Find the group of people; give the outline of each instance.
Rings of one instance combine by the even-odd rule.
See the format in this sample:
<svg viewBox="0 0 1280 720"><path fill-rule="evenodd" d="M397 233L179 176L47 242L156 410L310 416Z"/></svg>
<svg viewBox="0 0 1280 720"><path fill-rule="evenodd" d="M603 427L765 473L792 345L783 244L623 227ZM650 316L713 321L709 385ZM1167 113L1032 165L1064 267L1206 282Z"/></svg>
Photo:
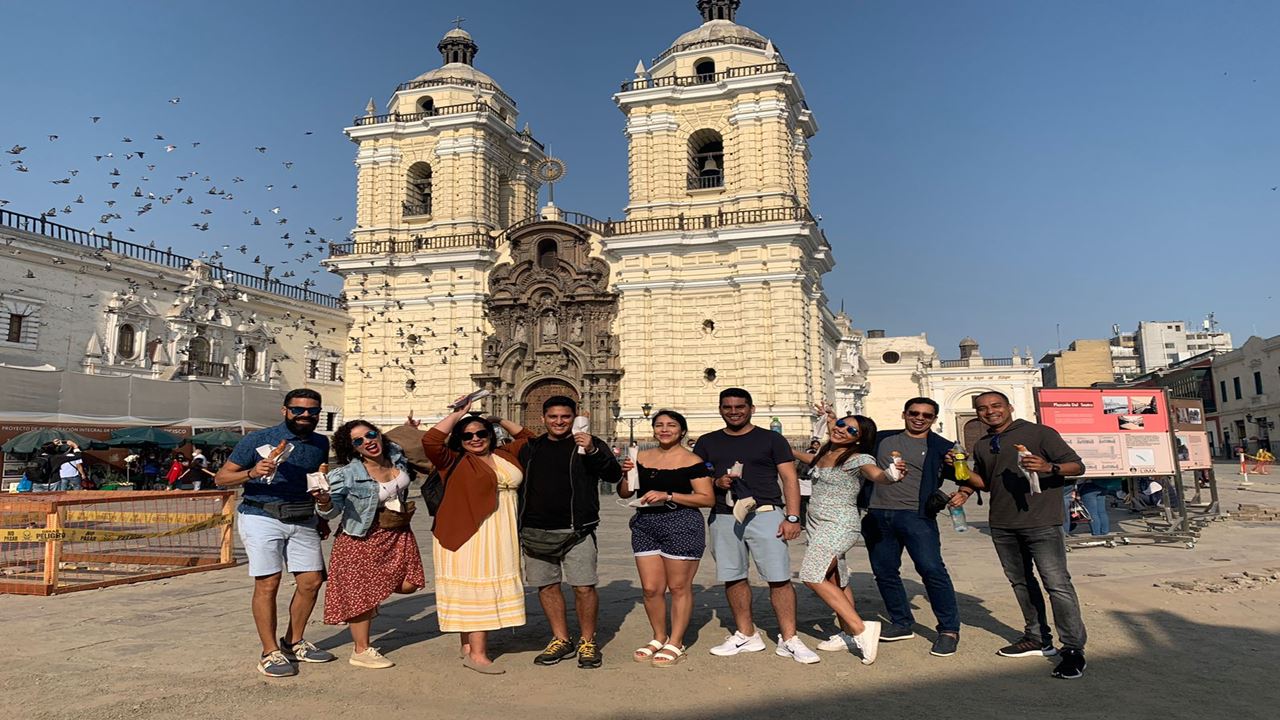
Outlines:
<svg viewBox="0 0 1280 720"><path fill-rule="evenodd" d="M81 489L89 481L83 462L83 453L76 442L59 440L47 443L39 448L24 464L20 490L34 492L61 492Z"/></svg>
<svg viewBox="0 0 1280 720"><path fill-rule="evenodd" d="M201 490L204 483L212 480L215 474L210 468L209 461L200 448L196 447L189 461L181 451L175 451L170 457L167 470L164 477L165 489L170 490L180 489L184 485L189 484L193 490Z"/></svg>
<svg viewBox="0 0 1280 720"><path fill-rule="evenodd" d="M875 662L880 644L915 638L915 620L900 574L904 549L921 577L938 625L930 653L945 658L958 650L961 623L955 592L942 555L937 513L964 504L975 492L989 492L991 537L1024 617L1024 635L997 652L1004 657L1061 656L1053 676L1071 679L1084 674L1085 628L1067 567L1063 534L1064 488L1085 471L1079 457L1052 428L1015 418L1008 397L996 391L978 395L973 406L988 430L971 451L972 468L956 482L954 445L933 431L939 405L923 396L905 402L901 430L879 431L873 419L855 415L839 417L826 406L827 440L806 451L794 451L781 434L753 425L753 399L746 389L729 388L720 393L719 411L725 425L687 447L688 422L680 412L662 409L650 416L656 446L620 461L601 439L573 429L578 409L571 397L550 397L542 408L546 433L537 435L511 420L474 414L465 396L420 441L436 473L426 484L439 490L431 544L439 630L459 634L459 658L465 667L486 675L505 672L489 655L487 632L526 624L525 587L535 588L552 635L533 663L548 666L576 657L579 668L599 668L604 660L597 641L599 484L618 484L618 494L636 509L628 525L652 640L630 653L634 661L661 668L683 663L693 603L692 580L709 545L732 617L732 634L708 651L721 658L768 648L754 620L748 565L766 582L777 627L776 654L807 665L821 660L798 635L789 543L808 533L798 578L834 611L839 630L816 646L821 651L855 653L865 665ZM350 664L375 669L395 665L370 644L370 624L391 594L416 592L427 584L412 529L411 464L401 449L368 420L349 420L333 434L334 469L327 466L331 442L315 432L321 397L311 389L288 392L281 411L284 423L246 435L216 475L220 487L244 486L237 524L254 580L253 615L263 649L257 669L271 678L295 675L299 663L337 659L302 636L327 572L320 544L335 521L323 621L348 625L354 643ZM844 557L862 537L888 622L865 619L857 612ZM284 636L277 636L276 596L286 564L296 584ZM807 466L811 492L803 526L797 461ZM563 581L572 586L578 634L570 632ZM1061 636L1061 650L1053 642L1042 583ZM499 445L499 429L513 440Z"/></svg>

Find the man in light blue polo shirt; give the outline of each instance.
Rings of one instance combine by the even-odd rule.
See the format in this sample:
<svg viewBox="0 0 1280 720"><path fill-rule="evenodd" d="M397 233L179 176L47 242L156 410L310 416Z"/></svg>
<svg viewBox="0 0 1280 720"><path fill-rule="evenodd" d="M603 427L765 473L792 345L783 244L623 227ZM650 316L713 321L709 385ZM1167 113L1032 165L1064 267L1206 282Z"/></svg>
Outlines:
<svg viewBox="0 0 1280 720"><path fill-rule="evenodd" d="M241 440L215 476L217 487L244 487L237 518L238 532L248 557L249 571L255 582L251 611L264 649L257 670L270 677L289 677L297 674L296 662L330 662L336 657L302 638L324 577L324 562L313 497L307 492L306 474L316 472L327 459L330 444L326 437L314 433L321 410L321 396L315 390L295 389L286 394L281 411L284 423L250 433ZM285 565L295 578L295 592L290 604L289 621L285 636L277 639L277 593ZM280 448L282 441L288 454L278 462L262 455L257 448Z"/></svg>

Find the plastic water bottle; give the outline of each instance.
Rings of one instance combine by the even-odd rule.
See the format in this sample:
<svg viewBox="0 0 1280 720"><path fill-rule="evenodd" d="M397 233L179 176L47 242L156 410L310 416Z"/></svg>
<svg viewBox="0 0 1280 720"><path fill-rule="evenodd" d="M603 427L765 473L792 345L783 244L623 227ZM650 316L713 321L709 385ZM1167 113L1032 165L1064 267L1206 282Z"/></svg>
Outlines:
<svg viewBox="0 0 1280 720"><path fill-rule="evenodd" d="M962 506L950 507L949 512L955 531L960 532L964 532L968 530L965 512Z"/></svg>

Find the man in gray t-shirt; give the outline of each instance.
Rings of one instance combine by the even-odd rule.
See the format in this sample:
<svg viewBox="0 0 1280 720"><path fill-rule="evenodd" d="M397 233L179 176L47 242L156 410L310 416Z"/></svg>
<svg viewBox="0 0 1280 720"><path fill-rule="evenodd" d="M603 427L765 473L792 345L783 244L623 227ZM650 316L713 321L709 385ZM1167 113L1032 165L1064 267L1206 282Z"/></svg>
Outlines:
<svg viewBox="0 0 1280 720"><path fill-rule="evenodd" d="M921 480L923 476L925 460L928 450L928 434L926 429L926 434L918 437L903 432L886 437L878 443L876 454L877 463L882 468L889 468L894 462L892 453L897 451L910 470L900 483L874 485L870 503L870 509L915 511L919 508Z"/></svg>
<svg viewBox="0 0 1280 720"><path fill-rule="evenodd" d="M878 432L875 454L880 467L887 468L893 463L893 453L897 451L909 469L903 481L892 484L864 484L858 504L869 509L862 522L862 531L875 579L891 622L882 628L881 642L890 642L914 638L914 616L900 574L903 550L907 552L920 575L937 622L938 634L930 653L936 656L950 656L956 652L960 625L957 602L952 582L942 558L940 534L935 514L927 510L928 498L938 491L943 481L953 479L953 469L944 461L953 444L930 430L938 414L937 402L921 397L906 401L902 415L904 430Z"/></svg>

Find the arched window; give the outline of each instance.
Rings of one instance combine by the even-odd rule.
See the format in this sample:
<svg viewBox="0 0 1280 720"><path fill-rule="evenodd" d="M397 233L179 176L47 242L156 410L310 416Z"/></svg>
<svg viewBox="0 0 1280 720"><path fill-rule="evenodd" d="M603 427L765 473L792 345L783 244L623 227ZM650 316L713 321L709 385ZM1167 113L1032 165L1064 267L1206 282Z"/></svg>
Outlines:
<svg viewBox="0 0 1280 720"><path fill-rule="evenodd" d="M409 168L407 180L406 198L404 202L404 216L430 215L432 211L432 168L427 162L416 162Z"/></svg>
<svg viewBox="0 0 1280 720"><path fill-rule="evenodd" d="M716 71L716 66L714 60L707 58L696 61L694 68L697 84L713 82Z"/></svg>
<svg viewBox="0 0 1280 720"><path fill-rule="evenodd" d="M198 336L191 339L188 344L187 351L187 360L194 365L197 363L209 363L211 354L211 346L208 340L203 337Z"/></svg>
<svg viewBox="0 0 1280 720"><path fill-rule="evenodd" d="M717 131L704 129L691 134L689 142L689 166L688 189L692 190L724 187L724 162L723 139Z"/></svg>
<svg viewBox="0 0 1280 720"><path fill-rule="evenodd" d="M431 96L424 96L417 101L417 104L419 111L427 114L433 114L435 109L434 100Z"/></svg>
<svg viewBox="0 0 1280 720"><path fill-rule="evenodd" d="M124 324L118 328L117 335L116 352L117 356L123 359L133 359L136 353L136 330L132 325Z"/></svg>
<svg viewBox="0 0 1280 720"><path fill-rule="evenodd" d="M258 353L255 347L247 346L244 352L244 375L248 377L253 377L257 375L258 369Z"/></svg>
<svg viewBox="0 0 1280 720"><path fill-rule="evenodd" d="M537 261L538 267L549 270L554 270L558 265L558 246L555 240L546 238L539 241L537 252Z"/></svg>

